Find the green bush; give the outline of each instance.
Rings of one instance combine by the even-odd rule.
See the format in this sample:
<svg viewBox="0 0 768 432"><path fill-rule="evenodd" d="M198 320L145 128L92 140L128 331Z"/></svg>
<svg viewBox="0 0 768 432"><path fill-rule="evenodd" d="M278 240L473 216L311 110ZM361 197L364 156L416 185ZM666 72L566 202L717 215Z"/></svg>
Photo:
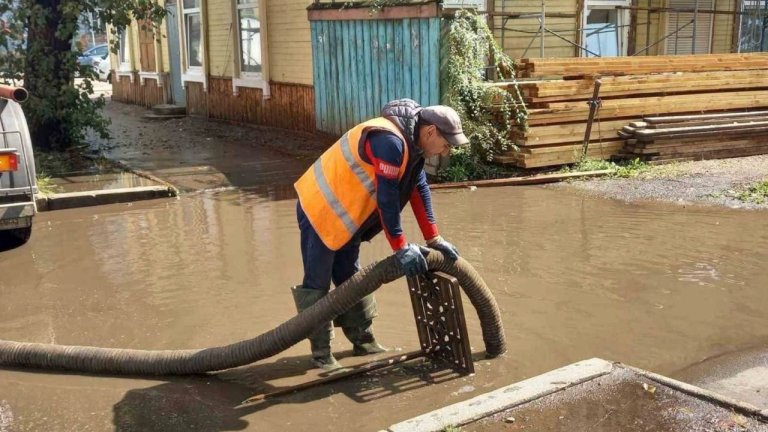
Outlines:
<svg viewBox="0 0 768 432"><path fill-rule="evenodd" d="M514 62L502 52L488 28L485 18L467 10L459 10L450 24L444 40L448 50L446 63L443 70L443 103L454 108L461 118L464 131L470 142L468 149L458 149L453 152L448 166L440 174L441 178L459 181L489 178L498 173L501 169L490 164L495 156L505 153L516 146L508 139L512 127L527 128L527 110L513 76ZM513 92L488 84L484 75L491 58L497 76L513 80L508 83L515 88Z"/></svg>

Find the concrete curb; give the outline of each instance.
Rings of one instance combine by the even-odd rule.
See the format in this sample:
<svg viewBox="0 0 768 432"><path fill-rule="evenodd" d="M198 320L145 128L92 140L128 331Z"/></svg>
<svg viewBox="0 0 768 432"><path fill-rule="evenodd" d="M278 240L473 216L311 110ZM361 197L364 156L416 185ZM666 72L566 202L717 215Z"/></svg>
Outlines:
<svg viewBox="0 0 768 432"><path fill-rule="evenodd" d="M441 183L430 185L430 189L451 189L473 187L494 187L507 186L530 185L552 183L572 179L583 178L600 177L608 175L614 172L613 170L599 170L592 171L569 173L562 173L538 175L523 177L515 177L500 179L447 183Z"/></svg>
<svg viewBox="0 0 768 432"><path fill-rule="evenodd" d="M36 199L38 211L49 211L101 205L171 197L176 196L175 189L173 190L165 186L147 186L143 187L101 190L81 192L63 193L46 196L41 196Z"/></svg>
<svg viewBox="0 0 768 432"><path fill-rule="evenodd" d="M176 186L152 174L139 169L133 168L124 161L102 157L101 159L106 161L114 167L123 171L128 172L156 183L165 186L168 190L172 192L172 196L179 196L179 191ZM88 156L84 156L91 159L96 159L96 158Z"/></svg>
<svg viewBox="0 0 768 432"><path fill-rule="evenodd" d="M124 170L157 183L164 186L168 188L173 194L172 196L179 196L179 191L176 186L150 173L134 168L130 166L125 162L121 160L114 160L108 159L117 166Z"/></svg>
<svg viewBox="0 0 768 432"><path fill-rule="evenodd" d="M598 358L595 358L575 363L529 379L496 390L402 422L389 427L386 432L439 432L450 426L460 426L510 408L527 403L545 396L591 380L610 373L615 368L613 363Z"/></svg>

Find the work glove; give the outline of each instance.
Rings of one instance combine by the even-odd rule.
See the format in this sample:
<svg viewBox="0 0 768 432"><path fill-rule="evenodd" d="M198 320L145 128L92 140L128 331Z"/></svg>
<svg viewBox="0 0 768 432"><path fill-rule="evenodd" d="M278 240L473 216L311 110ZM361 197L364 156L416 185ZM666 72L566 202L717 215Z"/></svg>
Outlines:
<svg viewBox="0 0 768 432"><path fill-rule="evenodd" d="M442 252L445 256L454 261L458 259L459 255L458 251L454 245L450 243L440 236L438 236L432 239L427 242L427 246L438 251Z"/></svg>
<svg viewBox="0 0 768 432"><path fill-rule="evenodd" d="M428 269L425 256L429 251L425 248L418 245L409 243L403 248L395 252L395 255L405 276L412 277L425 273Z"/></svg>

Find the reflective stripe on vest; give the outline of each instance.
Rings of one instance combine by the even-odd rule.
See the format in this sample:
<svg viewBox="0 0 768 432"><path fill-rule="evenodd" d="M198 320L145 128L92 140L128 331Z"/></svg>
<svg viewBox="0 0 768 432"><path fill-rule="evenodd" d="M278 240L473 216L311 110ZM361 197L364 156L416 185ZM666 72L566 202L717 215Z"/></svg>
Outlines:
<svg viewBox="0 0 768 432"><path fill-rule="evenodd" d="M398 127L390 121L383 118L377 118L358 125L346 133L317 160L294 185L303 209L313 227L328 248L332 250L338 250L351 239L361 226L376 209L375 171L373 166L360 158L360 146L364 145L368 133L373 130L387 130L397 135L404 144L404 157L398 173L400 179L405 172L408 160L408 146Z"/></svg>

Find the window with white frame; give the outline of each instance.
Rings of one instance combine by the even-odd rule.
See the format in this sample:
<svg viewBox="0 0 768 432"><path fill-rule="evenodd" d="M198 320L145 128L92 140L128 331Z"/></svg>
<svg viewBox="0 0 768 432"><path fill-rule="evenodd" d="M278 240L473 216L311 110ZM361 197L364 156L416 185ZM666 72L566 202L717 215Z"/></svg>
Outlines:
<svg viewBox="0 0 768 432"><path fill-rule="evenodd" d="M589 57L611 57L627 55L628 36L630 21L629 10L620 8L630 6L632 1L622 0L586 0L582 22L582 41L586 50L582 50L582 56Z"/></svg>
<svg viewBox="0 0 768 432"><path fill-rule="evenodd" d="M128 37L128 33L130 29L126 27L121 27L123 28L118 29L119 45L118 54L119 65L119 69L124 70L130 70L131 68L130 38Z"/></svg>
<svg viewBox="0 0 768 432"><path fill-rule="evenodd" d="M184 34L186 66L188 70L202 69L203 65L203 44L202 19L200 6L202 0L183 0L182 5L182 22Z"/></svg>
<svg viewBox="0 0 768 432"><path fill-rule="evenodd" d="M247 77L260 78L262 74L262 61L261 30L259 0L237 0L236 6L236 10L239 34L239 39L240 63L239 68L241 77Z"/></svg>

